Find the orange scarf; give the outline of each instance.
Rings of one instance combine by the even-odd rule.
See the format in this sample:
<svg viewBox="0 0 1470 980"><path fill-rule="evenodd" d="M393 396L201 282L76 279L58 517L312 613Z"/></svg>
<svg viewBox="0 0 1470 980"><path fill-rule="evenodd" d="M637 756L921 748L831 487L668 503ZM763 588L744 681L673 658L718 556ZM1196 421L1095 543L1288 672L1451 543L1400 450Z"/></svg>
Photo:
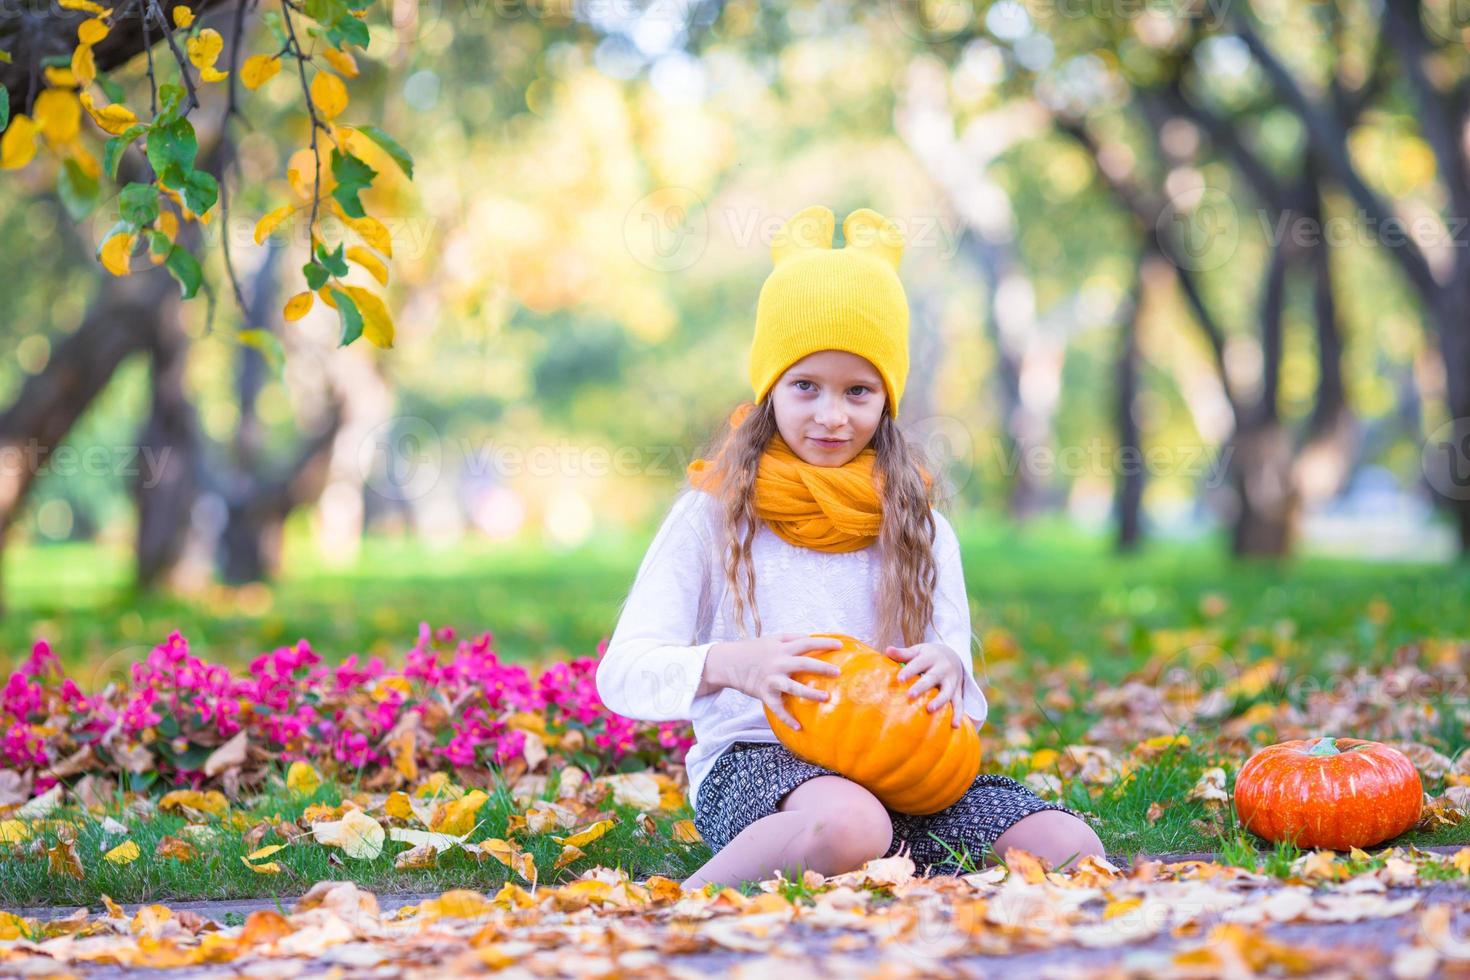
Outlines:
<svg viewBox="0 0 1470 980"><path fill-rule="evenodd" d="M761 458L754 488L756 512L779 537L793 545L831 553L853 552L869 546L877 540L882 519L882 503L874 468L876 453L871 446L863 448L852 460L840 466L823 466L805 462L775 433ZM692 486L713 492L716 485L712 461L697 458L686 468ZM745 404L731 414L732 427L743 422L753 406ZM921 470L927 486L930 476Z"/></svg>

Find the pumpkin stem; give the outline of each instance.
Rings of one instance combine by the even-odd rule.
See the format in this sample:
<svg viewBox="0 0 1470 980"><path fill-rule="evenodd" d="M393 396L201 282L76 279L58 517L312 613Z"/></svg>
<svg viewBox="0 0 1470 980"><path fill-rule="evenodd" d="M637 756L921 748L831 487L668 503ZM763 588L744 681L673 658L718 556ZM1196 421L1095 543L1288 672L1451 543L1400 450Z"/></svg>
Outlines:
<svg viewBox="0 0 1470 980"><path fill-rule="evenodd" d="M1307 754L1314 756L1329 756L1339 754L1340 752L1335 743L1335 738L1331 736L1322 736L1312 747Z"/></svg>

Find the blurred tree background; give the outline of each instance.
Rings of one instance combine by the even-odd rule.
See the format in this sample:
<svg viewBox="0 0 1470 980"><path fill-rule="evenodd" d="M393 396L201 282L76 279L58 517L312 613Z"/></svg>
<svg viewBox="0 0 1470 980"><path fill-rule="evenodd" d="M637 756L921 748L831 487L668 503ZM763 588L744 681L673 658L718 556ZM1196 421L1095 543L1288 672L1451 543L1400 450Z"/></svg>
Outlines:
<svg viewBox="0 0 1470 980"><path fill-rule="evenodd" d="M877 209L906 234L902 274L912 306L912 361L904 424L946 469L955 523L983 557L1031 540L1047 562L1141 551L1147 568L1220 570L1327 555L1448 563L1470 551L1470 168L1466 161L1470 26L1453 0L1263 0L1158 4L1102 0L1044 2L423 2L391 0L368 11L379 60L363 63L353 108L413 151L416 179L372 192L393 238L394 350L337 346L332 310L281 323L282 273L306 260L304 241L252 240L306 125L285 76L261 86L230 126L235 214L205 245L228 235L252 313L279 339L282 353L240 341L247 319L227 298L183 301L162 272L113 280L92 258L108 208L75 219L58 193L56 169L34 166L0 180L0 407L5 659L42 633L69 657L156 643L161 623L194 623L219 654L322 633L348 646L391 631L405 641L420 618L503 632L513 653L588 649L603 634L688 461L748 389L743 368L773 232L803 205ZM52 449L46 465L28 468L26 446L39 438ZM207 247L206 276L223 281L221 250ZM112 74L137 86L141 57ZM232 20L229 3L200 16Z"/></svg>

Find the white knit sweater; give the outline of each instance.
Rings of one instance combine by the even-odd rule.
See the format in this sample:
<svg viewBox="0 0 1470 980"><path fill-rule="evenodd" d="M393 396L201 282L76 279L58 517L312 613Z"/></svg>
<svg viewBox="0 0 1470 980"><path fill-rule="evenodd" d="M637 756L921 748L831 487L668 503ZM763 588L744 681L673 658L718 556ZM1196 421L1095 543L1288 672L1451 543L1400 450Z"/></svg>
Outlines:
<svg viewBox="0 0 1470 980"><path fill-rule="evenodd" d="M696 742L686 757L691 800L697 802L700 784L719 755L737 740L777 742L760 701L731 688L696 698L708 652L715 643L741 639L733 619L732 602L715 549L721 521L714 496L688 488L676 500L647 551L595 676L602 703L618 714L650 721L692 720ZM828 553L788 544L762 523L751 546L756 575L756 601L762 617L762 634L841 632L871 643L875 633L875 594L880 568L876 545L849 553ZM924 641L944 643L959 654L967 672L964 695L965 712L978 727L985 719L988 704L973 675L972 636L958 541L948 521L935 510L938 579L933 620Z"/></svg>

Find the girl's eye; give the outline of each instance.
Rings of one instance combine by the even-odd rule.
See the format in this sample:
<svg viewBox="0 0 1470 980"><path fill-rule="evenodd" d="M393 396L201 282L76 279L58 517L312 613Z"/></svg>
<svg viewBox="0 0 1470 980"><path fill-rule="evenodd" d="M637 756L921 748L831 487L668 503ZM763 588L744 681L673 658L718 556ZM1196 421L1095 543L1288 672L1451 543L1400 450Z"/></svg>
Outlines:
<svg viewBox="0 0 1470 980"><path fill-rule="evenodd" d="M859 396L866 394L870 390L867 386L861 385L851 387L850 391Z"/></svg>
<svg viewBox="0 0 1470 980"><path fill-rule="evenodd" d="M804 385L811 385L812 382L802 379L794 382L794 385L798 387L799 390L806 391L810 389L802 387Z"/></svg>

